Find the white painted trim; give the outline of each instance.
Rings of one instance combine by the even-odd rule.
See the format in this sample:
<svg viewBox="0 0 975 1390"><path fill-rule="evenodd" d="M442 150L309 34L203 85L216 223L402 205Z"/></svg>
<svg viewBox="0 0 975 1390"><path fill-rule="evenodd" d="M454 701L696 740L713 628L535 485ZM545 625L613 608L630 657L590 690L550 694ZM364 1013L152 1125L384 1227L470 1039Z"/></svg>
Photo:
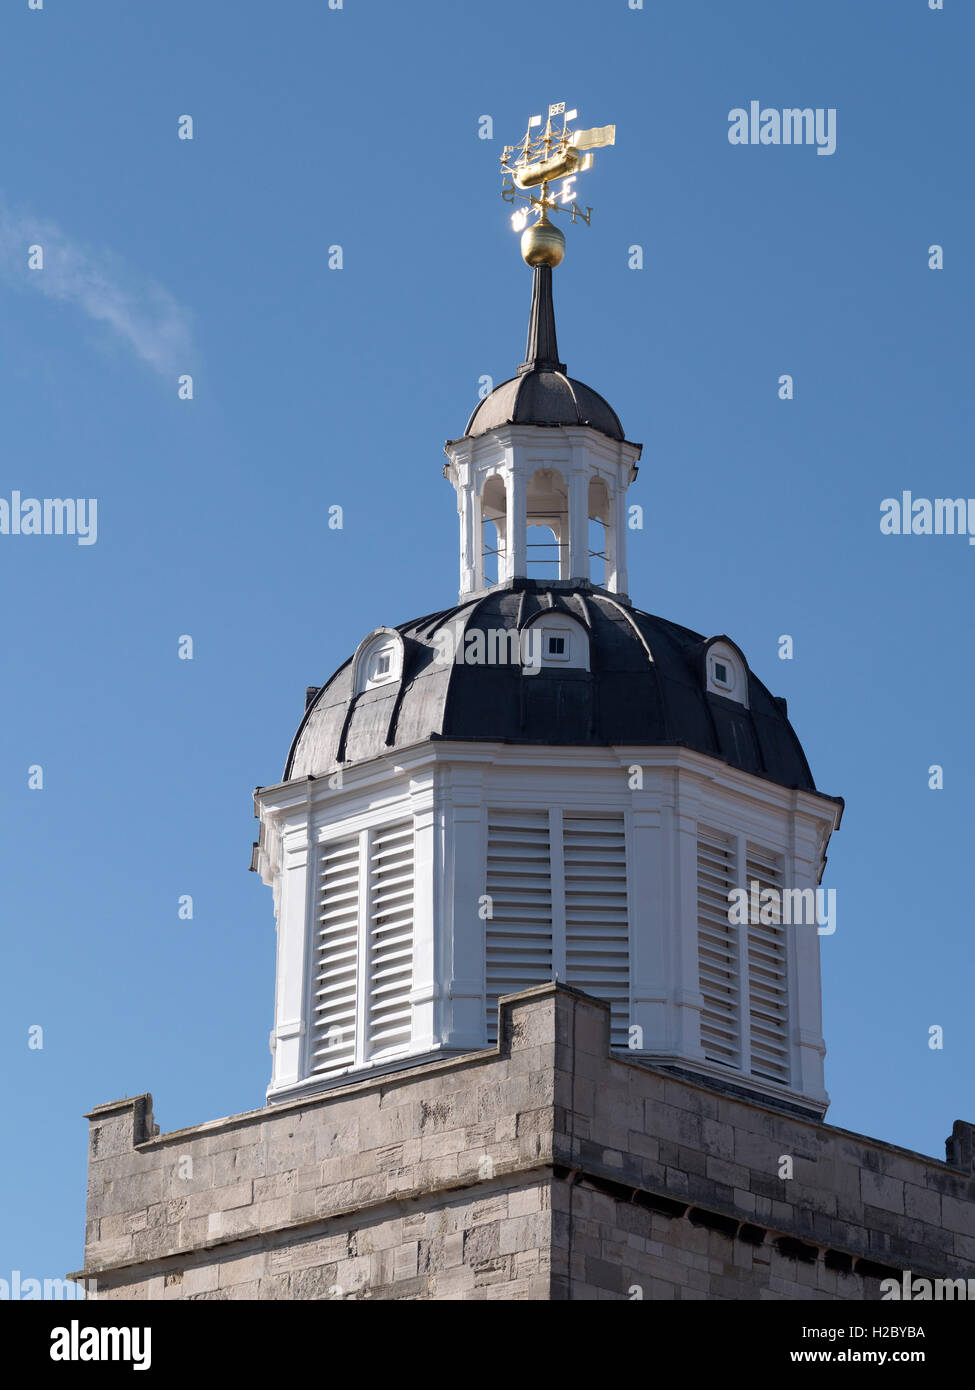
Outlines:
<svg viewBox="0 0 975 1390"><path fill-rule="evenodd" d="M705 656L706 673L706 688L709 692L720 695L748 708L748 670L741 657L728 643L717 641L708 646Z"/></svg>
<svg viewBox="0 0 975 1390"><path fill-rule="evenodd" d="M381 626L369 633L358 646L353 658L353 693L358 696L368 690L398 681L402 674L404 655L404 643L402 635L394 629ZM378 674L372 669L377 658L388 658L388 669Z"/></svg>

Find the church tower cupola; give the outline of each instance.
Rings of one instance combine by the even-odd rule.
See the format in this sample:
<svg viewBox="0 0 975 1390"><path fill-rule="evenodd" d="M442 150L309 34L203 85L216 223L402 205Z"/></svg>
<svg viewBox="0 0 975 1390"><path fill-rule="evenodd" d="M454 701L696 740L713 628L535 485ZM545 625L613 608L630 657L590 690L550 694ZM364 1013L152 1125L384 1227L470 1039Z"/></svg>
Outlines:
<svg viewBox="0 0 975 1390"><path fill-rule="evenodd" d="M460 598L520 579L553 578L570 583L590 583L616 594L626 594L626 490L636 476L642 446L627 441L616 413L601 395L568 375L559 357L553 302L551 265L535 264L526 356L514 377L495 388L473 411L463 437L446 444L447 464L444 471L455 487L460 521Z"/></svg>
<svg viewBox="0 0 975 1390"><path fill-rule="evenodd" d="M818 791L783 701L772 696L729 635L704 635L636 608L626 594L627 493L641 455L604 397L567 375L557 340L551 281L565 242L549 216L558 212L589 222L573 185L615 128L573 132L561 103L502 156L503 197L528 204L512 218L534 278L525 361L482 401L445 452L460 519L460 600L455 606L394 626L395 613L372 615L356 650L321 687L312 687L280 781L255 793L261 828L253 863L273 890L278 937L271 1101L282 1101L369 1074L495 1046L501 997L555 980L609 1002L612 1044L633 1061L818 1117L825 1111L818 937L833 929L816 911L829 838L839 823L843 803Z"/></svg>

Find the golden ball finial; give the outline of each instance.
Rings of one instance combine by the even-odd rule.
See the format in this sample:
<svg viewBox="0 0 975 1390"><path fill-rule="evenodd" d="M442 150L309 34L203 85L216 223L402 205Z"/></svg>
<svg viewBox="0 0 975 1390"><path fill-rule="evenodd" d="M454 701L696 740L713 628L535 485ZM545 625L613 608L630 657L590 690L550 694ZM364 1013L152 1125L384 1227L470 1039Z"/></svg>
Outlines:
<svg viewBox="0 0 975 1390"><path fill-rule="evenodd" d="M539 221L524 231L521 237L521 253L526 263L531 266L545 265L553 268L559 265L564 257L565 245L565 237L560 229L543 216Z"/></svg>

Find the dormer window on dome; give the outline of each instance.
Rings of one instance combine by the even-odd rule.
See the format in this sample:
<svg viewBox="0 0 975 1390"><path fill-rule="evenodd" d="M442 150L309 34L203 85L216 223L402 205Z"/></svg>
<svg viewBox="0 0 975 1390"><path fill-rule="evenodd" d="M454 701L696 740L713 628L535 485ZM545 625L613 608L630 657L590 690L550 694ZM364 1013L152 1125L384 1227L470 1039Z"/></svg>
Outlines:
<svg viewBox="0 0 975 1390"><path fill-rule="evenodd" d="M394 629L382 628L374 631L360 645L354 659L354 692L359 695L372 688L398 680L401 676L403 663L403 638Z"/></svg>
<svg viewBox="0 0 975 1390"><path fill-rule="evenodd" d="M564 611L557 610L539 614L523 632L523 645L528 653L528 661L543 668L590 670L590 643L589 634L583 625Z"/></svg>
<svg viewBox="0 0 975 1390"><path fill-rule="evenodd" d="M708 646L706 653L706 689L711 693L719 695L748 707L748 686L747 667L741 653L727 641L716 639Z"/></svg>

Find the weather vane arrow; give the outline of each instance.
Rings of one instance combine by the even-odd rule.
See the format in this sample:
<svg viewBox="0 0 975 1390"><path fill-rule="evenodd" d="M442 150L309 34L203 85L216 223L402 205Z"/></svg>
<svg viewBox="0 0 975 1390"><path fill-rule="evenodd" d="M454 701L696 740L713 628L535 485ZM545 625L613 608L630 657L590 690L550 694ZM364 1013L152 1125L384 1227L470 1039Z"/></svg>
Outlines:
<svg viewBox="0 0 975 1390"><path fill-rule="evenodd" d="M577 118L577 110L567 112L563 102L549 106L544 130L533 136L543 123L540 115L531 117L523 139L519 144L504 147L501 157L502 183L501 196L507 202L525 201L527 207L517 209L510 218L515 231L522 231L521 248L524 260L531 266L557 266L564 257L565 236L549 218L549 212L567 212L574 223L578 218L590 226L592 207L581 208L576 199L575 183L578 176L593 166L592 150L615 144L615 125L571 131L568 124ZM528 218L533 212L538 220L528 227ZM550 188L557 179L562 181L555 189Z"/></svg>

